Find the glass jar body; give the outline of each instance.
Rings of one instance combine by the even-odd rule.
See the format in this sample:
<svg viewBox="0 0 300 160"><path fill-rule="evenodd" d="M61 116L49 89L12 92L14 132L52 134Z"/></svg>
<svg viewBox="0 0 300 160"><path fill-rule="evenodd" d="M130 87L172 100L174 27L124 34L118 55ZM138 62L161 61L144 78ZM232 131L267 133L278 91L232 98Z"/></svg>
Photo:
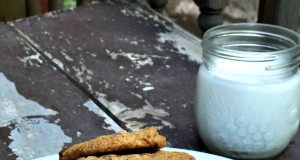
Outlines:
<svg viewBox="0 0 300 160"><path fill-rule="evenodd" d="M249 83L236 80L229 73L223 72L217 72L207 69L206 65L201 65L198 75L197 83L197 87L195 99L195 109L197 125L200 136L210 151L217 154L237 159L266 159L271 158L279 154L289 143L292 138L296 133L299 125L300 87L300 74L297 72L291 76L275 80L267 80L260 83Z"/></svg>

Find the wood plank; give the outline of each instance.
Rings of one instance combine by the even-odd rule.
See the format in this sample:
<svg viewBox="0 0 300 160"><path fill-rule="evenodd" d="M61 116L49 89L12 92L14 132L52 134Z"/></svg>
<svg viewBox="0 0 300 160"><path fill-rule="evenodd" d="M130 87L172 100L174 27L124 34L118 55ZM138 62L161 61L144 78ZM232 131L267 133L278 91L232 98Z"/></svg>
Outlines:
<svg viewBox="0 0 300 160"><path fill-rule="evenodd" d="M300 1L296 0L260 0L258 18L258 22L260 23L264 23L282 26L293 30L296 31L299 24L300 17L299 15Z"/></svg>
<svg viewBox="0 0 300 160"><path fill-rule="evenodd" d="M3 21L8 21L17 19L26 17L26 9L25 0L0 0L0 22Z"/></svg>
<svg viewBox="0 0 300 160"><path fill-rule="evenodd" d="M41 0L26 0L26 14L27 16L31 16L39 14L43 13L42 12Z"/></svg>
<svg viewBox="0 0 300 160"><path fill-rule="evenodd" d="M63 3L65 1L61 0L50 0L49 3L49 9L50 11L59 10L64 8Z"/></svg>
<svg viewBox="0 0 300 160"><path fill-rule="evenodd" d="M50 59L81 86L99 101L104 107L108 109L126 125L129 130L138 130L147 126L155 126L159 128L161 133L169 139L169 146L174 147L201 150L206 150L197 133L193 116L193 103L198 65L202 62L200 40L189 34L171 22L161 17L154 11L134 1L110 1L94 5L58 12L53 12L46 15L9 23L18 29L32 41L36 47L43 51L45 56Z"/></svg>
<svg viewBox="0 0 300 160"><path fill-rule="evenodd" d="M1 23L0 26L0 118L0 156L6 160L22 159L26 160L57 153L66 145L70 145L90 139L100 135L109 134L122 129L80 90L76 87L63 75L54 67L49 63L8 25Z"/></svg>

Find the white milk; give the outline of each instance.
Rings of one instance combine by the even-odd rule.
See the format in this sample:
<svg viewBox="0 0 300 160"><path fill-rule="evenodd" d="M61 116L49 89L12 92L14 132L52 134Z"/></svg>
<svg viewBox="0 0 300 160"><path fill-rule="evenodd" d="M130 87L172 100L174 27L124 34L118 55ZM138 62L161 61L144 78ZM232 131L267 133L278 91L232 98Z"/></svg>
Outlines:
<svg viewBox="0 0 300 160"><path fill-rule="evenodd" d="M208 71L203 64L198 72L197 89L195 100L196 120L199 133L206 146L214 153L234 158L253 159L271 158L279 154L289 143L292 138L298 130L299 122L300 92L300 74L298 73L283 79L266 81L262 83L249 83L230 80L230 75L223 74L221 79L218 74L212 71Z"/></svg>

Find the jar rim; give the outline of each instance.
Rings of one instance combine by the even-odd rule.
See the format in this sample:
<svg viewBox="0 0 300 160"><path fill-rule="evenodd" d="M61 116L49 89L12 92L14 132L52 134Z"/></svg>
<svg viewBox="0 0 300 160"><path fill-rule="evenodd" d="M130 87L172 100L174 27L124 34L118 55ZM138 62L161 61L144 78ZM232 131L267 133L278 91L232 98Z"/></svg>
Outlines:
<svg viewBox="0 0 300 160"><path fill-rule="evenodd" d="M230 24L217 26L206 31L203 37L202 44L204 64L208 69L216 69L236 74L261 77L262 76L267 76L286 77L290 75L295 74L300 63L300 35L296 32L283 27L273 25L256 23L238 23L234 24Z"/></svg>
<svg viewBox="0 0 300 160"><path fill-rule="evenodd" d="M246 57L253 57L252 61L258 61L262 60L262 53L264 58L267 58L264 60L272 60L276 58L274 55L276 55L288 52L296 52L300 51L300 35L296 32L292 30L279 26L272 25L268 24L256 23L236 23L232 24L226 24L217 26L210 29L205 32L203 37L202 44L203 47L214 47L214 50L216 50L220 53L224 53L228 54L230 51L230 55L236 57L236 58L241 57L239 58ZM215 45L210 39L211 33L214 31L221 30L225 28L240 27L254 27L256 26L263 27L273 29L278 29L290 34L296 37L297 38L297 42L294 41L294 46L291 47L286 49L275 51L262 52L246 51L242 51L224 48L220 46ZM273 33L268 32L254 31L257 33L267 33L270 35ZM238 30L243 32L244 33L249 33L249 31L243 30ZM255 57L259 57L257 56L261 57L259 59L255 59ZM284 37L277 34L282 38L284 38ZM246 54L240 54L242 53L248 53ZM234 32L233 30L232 33Z"/></svg>

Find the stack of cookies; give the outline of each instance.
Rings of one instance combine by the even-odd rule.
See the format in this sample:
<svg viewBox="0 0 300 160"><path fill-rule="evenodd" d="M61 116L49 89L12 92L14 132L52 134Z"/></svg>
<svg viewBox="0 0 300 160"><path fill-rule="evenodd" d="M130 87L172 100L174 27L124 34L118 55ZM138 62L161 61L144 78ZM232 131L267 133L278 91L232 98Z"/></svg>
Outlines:
<svg viewBox="0 0 300 160"><path fill-rule="evenodd" d="M82 143L76 144L68 148L63 149L59 154L60 158L59 160L168 160L195 160L195 158L188 154L183 152L173 152L161 151L160 149L166 146L166 138L158 133L155 127L148 127L143 130L129 133L130 132L122 131L111 135L101 136L96 138Z"/></svg>

